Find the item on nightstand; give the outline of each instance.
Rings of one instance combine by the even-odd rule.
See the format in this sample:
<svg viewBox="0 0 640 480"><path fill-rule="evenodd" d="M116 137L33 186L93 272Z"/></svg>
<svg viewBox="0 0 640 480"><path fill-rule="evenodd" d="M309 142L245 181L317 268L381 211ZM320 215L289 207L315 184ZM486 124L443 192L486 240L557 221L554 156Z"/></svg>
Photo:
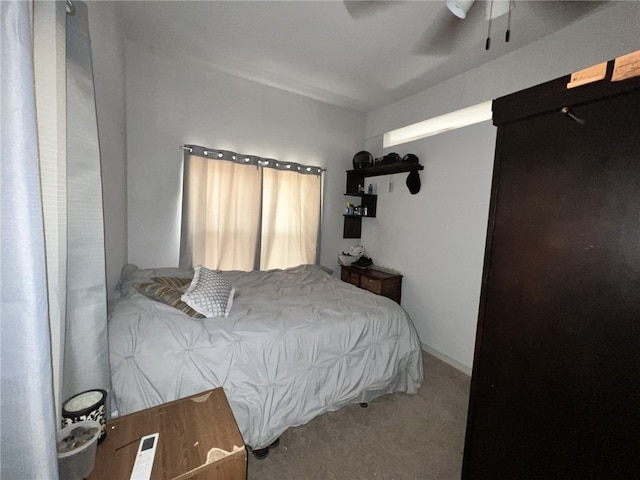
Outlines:
<svg viewBox="0 0 640 480"><path fill-rule="evenodd" d="M61 480L81 480L87 478L94 468L95 464L97 442L101 428L100 424L97 421L89 420L74 423L62 429L57 434L57 454L59 470L59 475Z"/></svg>
<svg viewBox="0 0 640 480"><path fill-rule="evenodd" d="M351 264L351 266L359 268L367 268L374 264L371 258L364 256L361 257L361 258Z"/></svg>
<svg viewBox="0 0 640 480"><path fill-rule="evenodd" d="M86 420L94 420L100 423L100 430L99 443L103 442L106 436L106 404L107 392L102 389L92 389L77 394L69 398L63 403L62 414L62 427Z"/></svg>
<svg viewBox="0 0 640 480"><path fill-rule="evenodd" d="M338 255L338 262L337 260L338 265L343 266L347 266L352 264L352 262L356 261L362 256L353 256L348 254L342 253Z"/></svg>
<svg viewBox="0 0 640 480"><path fill-rule="evenodd" d="M348 265L352 265L354 261L359 260L365 253L365 248L361 245L356 245L349 248L348 251L344 251L338 254L338 264L342 266Z"/></svg>

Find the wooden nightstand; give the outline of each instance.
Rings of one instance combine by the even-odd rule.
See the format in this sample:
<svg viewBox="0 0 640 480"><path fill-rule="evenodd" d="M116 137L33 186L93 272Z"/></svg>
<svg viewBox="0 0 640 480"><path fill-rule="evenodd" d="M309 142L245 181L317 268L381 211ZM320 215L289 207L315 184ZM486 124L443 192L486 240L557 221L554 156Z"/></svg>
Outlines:
<svg viewBox="0 0 640 480"><path fill-rule="evenodd" d="M151 479L246 480L247 452L222 387L117 418L107 423L107 435L105 441L97 447L96 465L88 480L107 479L129 479L141 437L158 432L159 438L151 475Z"/></svg>
<svg viewBox="0 0 640 480"><path fill-rule="evenodd" d="M385 296L393 300L399 304L401 303L401 293L402 275L384 272L370 268L364 269L348 266L341 266L341 279L346 282L380 295Z"/></svg>

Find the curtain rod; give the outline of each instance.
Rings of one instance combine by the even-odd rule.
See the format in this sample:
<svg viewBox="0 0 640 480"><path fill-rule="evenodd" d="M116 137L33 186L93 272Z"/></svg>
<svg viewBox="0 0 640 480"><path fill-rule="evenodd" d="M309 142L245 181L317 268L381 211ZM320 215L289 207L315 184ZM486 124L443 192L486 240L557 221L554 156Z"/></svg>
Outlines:
<svg viewBox="0 0 640 480"><path fill-rule="evenodd" d="M321 167L303 165L295 162L285 162L269 158L265 158L253 155L247 155L225 150L208 148L196 145L181 145L181 149L191 154L207 158L231 161L236 163L260 166L270 168L295 171L306 174L320 174L327 170Z"/></svg>

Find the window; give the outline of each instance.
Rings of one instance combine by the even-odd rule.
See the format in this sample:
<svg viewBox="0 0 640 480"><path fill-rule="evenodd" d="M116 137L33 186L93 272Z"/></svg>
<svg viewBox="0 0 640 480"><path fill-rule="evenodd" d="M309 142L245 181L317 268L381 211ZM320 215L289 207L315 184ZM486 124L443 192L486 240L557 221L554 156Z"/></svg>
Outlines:
<svg viewBox="0 0 640 480"><path fill-rule="evenodd" d="M180 266L187 267L200 264L212 269L229 270L244 270L284 268L307 263L316 263L320 220L322 169L230 152L189 145L185 147L185 158Z"/></svg>

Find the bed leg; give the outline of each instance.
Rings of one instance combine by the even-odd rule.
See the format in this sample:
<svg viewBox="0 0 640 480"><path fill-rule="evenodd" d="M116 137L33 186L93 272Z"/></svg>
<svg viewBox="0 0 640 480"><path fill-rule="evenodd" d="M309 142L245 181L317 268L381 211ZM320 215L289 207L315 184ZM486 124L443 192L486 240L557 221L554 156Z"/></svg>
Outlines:
<svg viewBox="0 0 640 480"><path fill-rule="evenodd" d="M249 447L249 449L253 455L255 457L259 460L263 460L269 456L269 447L252 449L254 448Z"/></svg>
<svg viewBox="0 0 640 480"><path fill-rule="evenodd" d="M264 459L268 456L270 448L275 448L279 446L280 440L278 437L274 442L273 442L267 447L260 449L254 449L250 447L249 448L249 449L257 459L261 460Z"/></svg>
<svg viewBox="0 0 640 480"><path fill-rule="evenodd" d="M363 408L367 408L368 407L368 403L366 402L362 402L358 404Z"/></svg>
<svg viewBox="0 0 640 480"><path fill-rule="evenodd" d="M267 447L260 449L254 449L250 447L249 448L251 452L252 452L256 459L260 460L264 459L268 456L269 452L269 447Z"/></svg>

